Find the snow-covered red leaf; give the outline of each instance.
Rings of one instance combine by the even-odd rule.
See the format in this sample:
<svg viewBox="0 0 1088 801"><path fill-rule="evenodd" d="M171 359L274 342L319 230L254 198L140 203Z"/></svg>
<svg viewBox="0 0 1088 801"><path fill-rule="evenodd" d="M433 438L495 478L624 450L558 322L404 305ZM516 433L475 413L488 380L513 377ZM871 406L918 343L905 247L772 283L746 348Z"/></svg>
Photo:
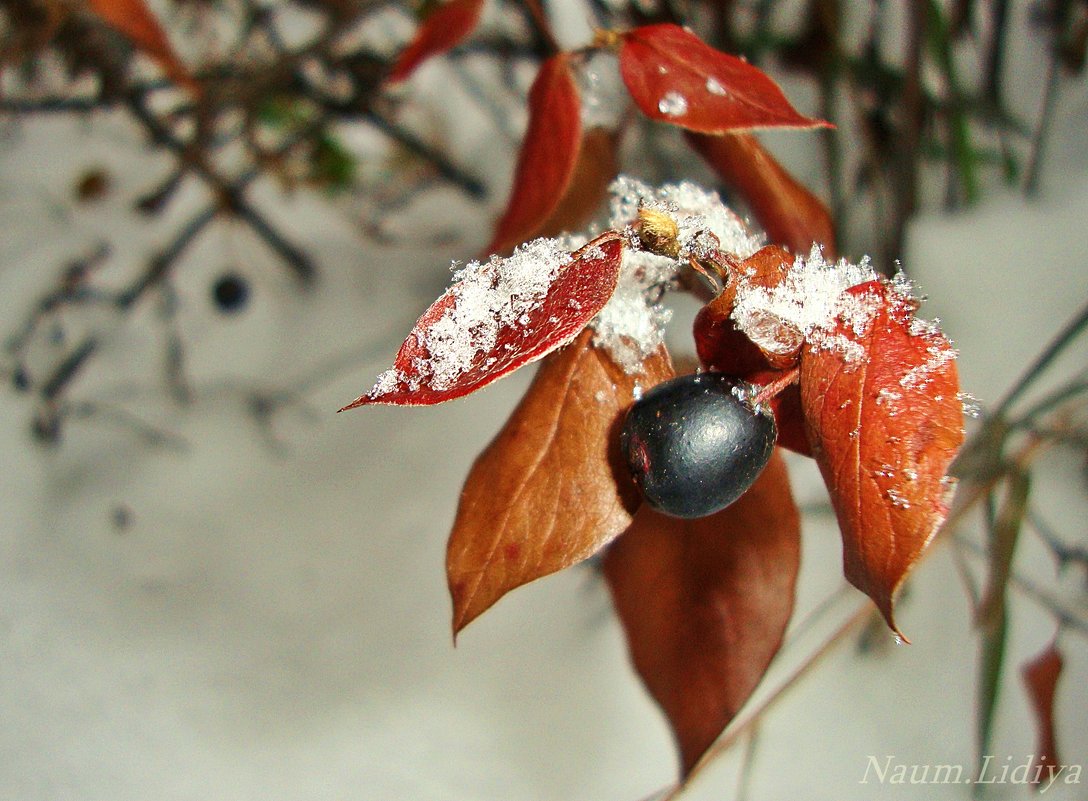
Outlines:
<svg viewBox="0 0 1088 801"><path fill-rule="evenodd" d="M893 618L893 595L945 519L951 484L945 473L965 438L954 349L935 326L913 318L917 302L900 294L885 281L871 281L849 288L842 297L840 312L829 332L805 343L800 360L800 391L808 438L830 494L844 541L845 577L874 600L890 627L898 633Z"/></svg>
<svg viewBox="0 0 1088 801"><path fill-rule="evenodd" d="M450 0L435 7L421 22L414 37L397 58L387 78L388 82L399 82L409 77L419 65L431 57L445 53L460 43L476 26L480 17L484 0Z"/></svg>
<svg viewBox="0 0 1088 801"><path fill-rule="evenodd" d="M778 649L791 616L800 555L800 519L791 495L785 463L777 452L757 481L736 503L709 517L691 520L663 516L643 504L632 525L606 552L605 571L636 671L669 720L680 754L682 773L686 776L753 692Z"/></svg>
<svg viewBox="0 0 1088 801"><path fill-rule="evenodd" d="M623 469L619 455L616 425L632 400L634 384L651 386L674 375L666 352L662 349L645 361L643 375L629 376L613 363L607 352L591 345L592 331L586 330L574 343L549 357L542 365L526 395L493 442L478 457L466 481L448 547L447 572L453 604L453 627L455 634L512 589L591 557L628 526L638 500L634 485L616 472Z"/></svg>
<svg viewBox="0 0 1088 801"><path fill-rule="evenodd" d="M1055 728L1055 709L1054 705L1056 688L1063 669L1064 661L1057 644L1052 642L1048 647L1021 667L1021 675L1035 718L1037 733L1037 741L1031 775L1038 778L1037 783L1045 783L1060 770L1061 762L1058 752Z"/></svg>
<svg viewBox="0 0 1088 801"><path fill-rule="evenodd" d="M803 116L792 107L776 83L762 71L742 60L714 49L688 30L672 24L658 24L637 28L623 35L619 57L622 78L630 94L642 112L651 118L695 131L714 134L740 130L781 127L804 128L827 126L825 122Z"/></svg>
<svg viewBox="0 0 1088 801"><path fill-rule="evenodd" d="M570 70L570 54L560 53L543 62L529 94L529 121L517 163L512 191L505 212L498 222L487 253L502 253L536 235L542 225L557 208L569 185L578 160L581 137L580 98Z"/></svg>
<svg viewBox="0 0 1088 801"><path fill-rule="evenodd" d="M524 245L507 258L492 257L488 262L472 262L458 273L454 284L420 317L395 358L392 368L381 375L372 390L340 410L376 403L402 405L431 405L462 397L572 341L609 300L616 286L621 262L622 244L615 234L605 234L571 255L553 240L539 239Z"/></svg>
<svg viewBox="0 0 1088 801"><path fill-rule="evenodd" d="M143 0L89 0L88 6L93 13L123 36L133 47L149 56L160 64L170 79L198 95L201 89L177 55L156 17L148 8Z"/></svg>
<svg viewBox="0 0 1088 801"><path fill-rule="evenodd" d="M751 134L736 134L716 136L687 132L686 136L690 144L717 173L723 181L746 201L772 243L785 246L795 253L807 254L814 243L823 247L826 255L833 258L835 251L834 225L826 205L808 189L792 177L772 155Z"/></svg>

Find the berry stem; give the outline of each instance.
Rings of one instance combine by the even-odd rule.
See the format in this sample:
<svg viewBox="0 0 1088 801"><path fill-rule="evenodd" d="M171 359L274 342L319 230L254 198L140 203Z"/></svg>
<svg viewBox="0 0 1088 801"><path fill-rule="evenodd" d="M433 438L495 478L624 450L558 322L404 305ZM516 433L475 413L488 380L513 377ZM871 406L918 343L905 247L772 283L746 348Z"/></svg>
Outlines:
<svg viewBox="0 0 1088 801"><path fill-rule="evenodd" d="M771 382L762 386L756 394L754 400L756 407L769 404L771 400L783 391L787 387L797 382L799 377L799 367L794 367L783 372Z"/></svg>

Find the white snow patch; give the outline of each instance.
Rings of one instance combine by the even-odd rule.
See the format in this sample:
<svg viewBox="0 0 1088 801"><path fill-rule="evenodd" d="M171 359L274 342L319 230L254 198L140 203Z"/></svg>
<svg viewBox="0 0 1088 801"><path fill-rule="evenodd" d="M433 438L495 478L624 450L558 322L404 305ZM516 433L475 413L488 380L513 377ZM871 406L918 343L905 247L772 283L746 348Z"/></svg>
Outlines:
<svg viewBox="0 0 1088 801"><path fill-rule="evenodd" d="M616 363L629 374L640 373L642 362L664 342L664 330L673 312L660 304L661 297L674 283L681 267L691 254L705 255L715 249L747 258L759 248L761 240L752 236L739 217L725 206L718 195L687 182L654 188L636 179L622 176L612 184L609 228L631 232L625 249L617 288L612 298L591 324L595 331L594 345L607 349ZM680 248L679 259L674 259L641 250L632 225L637 219L640 208L649 208L668 214L677 225Z"/></svg>
<svg viewBox="0 0 1088 801"><path fill-rule="evenodd" d="M846 336L833 334L836 321L841 318L860 337L876 310L872 298L845 294L847 289L877 278L867 258L855 265L843 260L833 263L826 262L820 249L814 247L807 259L798 258L782 282L770 289L740 281L733 317L739 327L756 344L769 353L792 354L807 340L824 348L839 351L849 361L864 357L864 349Z"/></svg>

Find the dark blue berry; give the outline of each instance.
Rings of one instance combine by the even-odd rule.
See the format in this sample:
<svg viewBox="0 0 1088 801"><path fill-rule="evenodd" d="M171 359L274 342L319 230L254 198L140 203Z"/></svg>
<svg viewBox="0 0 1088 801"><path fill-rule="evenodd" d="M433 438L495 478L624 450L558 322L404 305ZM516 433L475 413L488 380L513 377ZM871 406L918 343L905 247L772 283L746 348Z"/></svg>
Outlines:
<svg viewBox="0 0 1088 801"><path fill-rule="evenodd" d="M234 313L242 310L248 301L249 291L248 281L243 277L234 273L227 273L218 279L213 287L213 296L215 303L219 310L225 313Z"/></svg>
<svg viewBox="0 0 1088 801"><path fill-rule="evenodd" d="M752 385L721 373L701 373L681 376L658 385L633 404L626 417L621 434L621 448L634 479L651 508L680 518L698 518L717 512L738 499L756 480L771 456L777 433L771 412L752 407Z"/></svg>

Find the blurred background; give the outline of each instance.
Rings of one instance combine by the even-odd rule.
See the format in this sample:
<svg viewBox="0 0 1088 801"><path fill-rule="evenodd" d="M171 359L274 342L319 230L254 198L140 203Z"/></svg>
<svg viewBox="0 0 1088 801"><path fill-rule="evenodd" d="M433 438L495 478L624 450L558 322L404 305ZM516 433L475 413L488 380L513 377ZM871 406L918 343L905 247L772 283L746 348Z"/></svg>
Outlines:
<svg viewBox="0 0 1088 801"><path fill-rule="evenodd" d="M786 692L682 794L684 799L944 799L1029 797L1024 784L878 784L869 764L962 765L972 775L980 753L1011 769L1038 755L1037 723L1020 668L1053 645L1063 656L1053 710L1062 763L1088 762L1088 534L1088 350L1084 343L1088 217L1088 4L1075 0L917 2L564 0L539 5L489 0L472 35L394 87L385 75L430 6L365 0L150 0L146 3L0 0L0 379L0 797L16 799L473 799L646 799L670 788L677 769L667 726L631 670L603 580L587 565L518 589L451 643L443 555L463 476L532 379L528 369L460 401L426 409L368 408L335 415L387 366L418 315L447 286L450 262L477 256L504 206L526 117L525 93L552 37L564 49L588 46L594 30L673 20L770 71L801 112L835 121L836 131L763 134L761 141L832 209L842 254L911 275L960 352L960 379L979 407L960 477L978 496L908 582L898 620L914 644L898 648L876 622L838 631L868 601L842 584L839 537L815 466L800 457L790 463L805 516L803 570L794 625L752 708L788 682ZM730 192L671 127L636 118L621 92L614 59L598 55L584 71L585 119L624 133L600 160L650 183L688 179ZM975 624L979 592L999 574L1008 604L1000 626ZM673 351L689 354L694 301L677 299ZM1054 783L1046 797L1087 798L1088 780ZM1067 334L1040 371L1032 368L1064 329ZM993 719L980 745L979 720Z"/></svg>

